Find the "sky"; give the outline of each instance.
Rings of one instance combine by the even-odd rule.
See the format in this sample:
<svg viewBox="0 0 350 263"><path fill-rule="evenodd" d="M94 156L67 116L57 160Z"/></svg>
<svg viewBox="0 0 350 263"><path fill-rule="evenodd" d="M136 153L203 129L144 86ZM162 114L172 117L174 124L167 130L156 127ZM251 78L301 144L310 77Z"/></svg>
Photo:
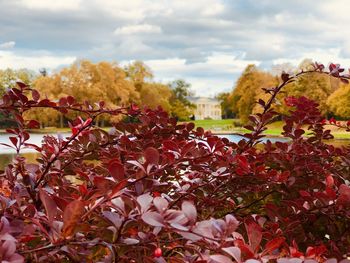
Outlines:
<svg viewBox="0 0 350 263"><path fill-rule="evenodd" d="M181 78L192 84L192 90L199 96L212 96L224 91L230 91L243 70L249 64L255 64L266 71L286 62L296 66L306 57L323 63L336 62L350 68L350 2L345 0L180 0L0 0L0 69L11 68L27 68L37 71L41 68L47 68L52 73L81 59L88 59L96 62L104 60L117 62L123 66L135 60L142 60L152 69L156 81L166 82Z"/></svg>

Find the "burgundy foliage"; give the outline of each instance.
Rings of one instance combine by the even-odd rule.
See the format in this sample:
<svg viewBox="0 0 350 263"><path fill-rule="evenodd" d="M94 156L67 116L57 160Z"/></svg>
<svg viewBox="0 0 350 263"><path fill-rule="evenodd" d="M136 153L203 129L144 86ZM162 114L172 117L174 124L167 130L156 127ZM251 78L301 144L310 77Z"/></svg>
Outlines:
<svg viewBox="0 0 350 263"><path fill-rule="evenodd" d="M284 117L285 122L283 136L289 138L289 142L261 142L266 125L279 115L273 109L273 102L282 88L299 76L313 72L332 75L346 82L350 78L339 65L331 64L327 73L322 65L316 63L314 70L291 75L283 72L281 84L265 91L271 95L269 100L257 102L262 106L262 113L251 116L250 133L244 134L240 142L234 143L194 127L194 123L178 124L160 109L140 111L135 105L129 108L109 109L102 104L77 103L73 97L62 98L57 102L50 101L22 83L7 92L0 102L0 110L15 119L19 127L6 130L11 136L7 146L18 152L13 162L0 172L0 260L7 262L215 262L223 263L238 262L329 262L346 261L350 248L350 147L337 148L324 142L333 136L324 128L325 122L314 102L306 98L286 98L286 102L291 108L290 114ZM23 113L32 108L53 108L64 114L73 111L80 113L80 117L71 122L71 134L68 138L45 136L41 145L28 144L29 135L28 130L39 126L35 120L24 120ZM125 115L128 120L117 124L108 132L94 126L94 121L100 114ZM23 148L33 148L38 154L37 163L30 163L20 155ZM349 129L350 123L342 124L331 119L332 124Z"/></svg>

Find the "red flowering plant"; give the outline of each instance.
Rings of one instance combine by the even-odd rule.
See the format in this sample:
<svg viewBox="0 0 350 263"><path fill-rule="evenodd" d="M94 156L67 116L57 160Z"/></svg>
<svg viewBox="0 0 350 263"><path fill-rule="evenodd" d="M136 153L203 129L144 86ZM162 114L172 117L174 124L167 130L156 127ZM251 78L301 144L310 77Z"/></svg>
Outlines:
<svg viewBox="0 0 350 263"><path fill-rule="evenodd" d="M324 127L325 123L315 103L306 98L288 98L287 103L291 107L290 114L284 117L283 137L290 138L288 142L261 142L266 125L279 115L273 108L273 101L283 88L299 76L314 72L331 75L347 82L349 78L338 65L331 64L327 73L323 65L315 64L314 70L301 72L293 76L283 73L281 85L264 90L272 96L266 101L258 100L264 111L250 117L251 124L246 127L250 132L242 135L242 140L235 143L195 127L193 123L179 124L161 109L140 111L137 107L111 109L102 104L79 103L69 96L55 102L41 98L38 92L19 82L17 88L9 89L0 102L0 109L3 114L12 116L17 123L17 127L5 131L11 135L7 146L12 147L17 154L1 173L0 184L1 221L0 228L0 259L6 262L182 262L290 262L345 262L350 250L350 190L349 183L350 151L348 147L337 148L324 142L333 136ZM70 123L72 134L65 138L46 135L40 145L30 145L28 129L38 127L38 121L25 119L23 113L34 108L52 108L64 114L73 111L80 113L80 117ZM108 132L93 125L100 114L123 115L134 121L120 121ZM38 153L37 163L30 163L21 154L23 148L32 148Z"/></svg>

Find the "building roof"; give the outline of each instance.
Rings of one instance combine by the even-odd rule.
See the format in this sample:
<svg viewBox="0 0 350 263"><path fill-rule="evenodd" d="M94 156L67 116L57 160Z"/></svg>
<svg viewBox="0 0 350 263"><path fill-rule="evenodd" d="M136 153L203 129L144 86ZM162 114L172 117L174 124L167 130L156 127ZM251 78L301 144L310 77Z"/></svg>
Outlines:
<svg viewBox="0 0 350 263"><path fill-rule="evenodd" d="M207 102L208 103L220 103L219 100L215 99L216 98L204 97L188 97L188 100L193 103Z"/></svg>

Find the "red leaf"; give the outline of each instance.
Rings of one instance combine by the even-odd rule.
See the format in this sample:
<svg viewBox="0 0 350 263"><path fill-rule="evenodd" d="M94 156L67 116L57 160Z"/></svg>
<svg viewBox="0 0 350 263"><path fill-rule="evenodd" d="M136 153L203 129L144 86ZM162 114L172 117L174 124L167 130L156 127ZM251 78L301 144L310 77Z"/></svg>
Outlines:
<svg viewBox="0 0 350 263"><path fill-rule="evenodd" d="M115 159L114 159L110 161L108 165L108 169L110 174L114 179L118 181L123 181L121 180L125 179L125 174L124 167L120 162L119 160Z"/></svg>
<svg viewBox="0 0 350 263"><path fill-rule="evenodd" d="M166 225L164 225L164 220L162 216L159 213L155 212L147 212L143 214L142 215L142 220L146 223L152 226L158 227L162 227Z"/></svg>
<svg viewBox="0 0 350 263"><path fill-rule="evenodd" d="M103 191L108 191L111 187L114 182L111 180L101 176L95 176L93 180L94 185L99 189Z"/></svg>
<svg viewBox="0 0 350 263"><path fill-rule="evenodd" d="M158 150L152 147L148 147L144 152L144 155L147 163L154 164L158 164L159 162L159 154Z"/></svg>
<svg viewBox="0 0 350 263"><path fill-rule="evenodd" d="M79 132L79 129L75 127L72 127L71 130L72 130L72 134L75 135Z"/></svg>
<svg viewBox="0 0 350 263"><path fill-rule="evenodd" d="M50 106L50 100L46 99L41 100L38 104L38 106L46 106L44 107Z"/></svg>
<svg viewBox="0 0 350 263"><path fill-rule="evenodd" d="M179 150L178 146L175 142L168 140L166 141L164 141L163 144L164 148L165 148L169 150L178 152L177 151Z"/></svg>
<svg viewBox="0 0 350 263"><path fill-rule="evenodd" d="M61 98L60 98L58 103L60 107L68 106L67 105L68 103L67 98L63 97Z"/></svg>
<svg viewBox="0 0 350 263"><path fill-rule="evenodd" d="M87 126L91 124L92 120L92 118L88 118L84 123L84 126Z"/></svg>
<svg viewBox="0 0 350 263"><path fill-rule="evenodd" d="M221 249L224 251L234 258L237 262L241 262L241 250L237 247L226 247Z"/></svg>
<svg viewBox="0 0 350 263"><path fill-rule="evenodd" d="M341 184L339 188L339 194L340 194L337 200L337 205L341 205L350 206L350 189L347 185L343 184Z"/></svg>
<svg viewBox="0 0 350 263"><path fill-rule="evenodd" d="M27 125L27 126L29 129L38 128L40 127L40 123L38 121L34 120L30 120Z"/></svg>
<svg viewBox="0 0 350 263"><path fill-rule="evenodd" d="M5 240L1 245L2 255L2 259L8 259L13 256L16 250L16 243L12 240ZM7 261L3 260L0 262L14 262L11 260L12 261L5 260ZM22 260L21 262L23 262Z"/></svg>
<svg viewBox="0 0 350 263"><path fill-rule="evenodd" d="M189 132L190 131L194 129L195 125L193 122L189 122L191 123L187 123L186 128Z"/></svg>
<svg viewBox="0 0 350 263"><path fill-rule="evenodd" d="M188 201L184 201L182 204L181 208L184 213L189 220L193 223L196 221L197 216L197 212L196 208L193 203Z"/></svg>
<svg viewBox="0 0 350 263"><path fill-rule="evenodd" d="M55 202L59 208L60 208L63 212L66 207L67 207L68 203L66 200L60 197L53 195L52 197Z"/></svg>
<svg viewBox="0 0 350 263"><path fill-rule="evenodd" d="M330 62L329 69L330 71L334 70L337 66L335 65L337 64L331 63Z"/></svg>
<svg viewBox="0 0 350 263"><path fill-rule="evenodd" d="M168 206L168 201L165 199L161 197L155 197L153 201L155 207L157 208L158 212L162 213L165 212Z"/></svg>
<svg viewBox="0 0 350 263"><path fill-rule="evenodd" d="M328 175L326 178L326 183L327 187L332 187L334 184L334 180L332 176L333 175Z"/></svg>
<svg viewBox="0 0 350 263"><path fill-rule="evenodd" d="M302 197L311 197L311 194L310 193L303 190L300 190L299 193Z"/></svg>
<svg viewBox="0 0 350 263"><path fill-rule="evenodd" d="M9 137L10 140L15 147L17 147L18 140L17 137Z"/></svg>
<svg viewBox="0 0 350 263"><path fill-rule="evenodd" d="M37 90L33 89L32 92L32 97L34 101L38 101L40 98L40 94Z"/></svg>
<svg viewBox="0 0 350 263"><path fill-rule="evenodd" d="M296 129L294 132L295 137L298 138L302 136L305 132L303 129Z"/></svg>
<svg viewBox="0 0 350 263"><path fill-rule="evenodd" d="M68 237L74 234L75 229L85 210L83 201L79 200L75 200L70 203L67 206L64 210L63 215L63 226L62 233L63 237Z"/></svg>
<svg viewBox="0 0 350 263"><path fill-rule="evenodd" d="M72 105L75 101L74 97L70 96L69 96L66 98L69 105Z"/></svg>
<svg viewBox="0 0 350 263"><path fill-rule="evenodd" d="M15 83L22 89L28 87L28 85L22 82L18 81Z"/></svg>
<svg viewBox="0 0 350 263"><path fill-rule="evenodd" d="M150 207L151 203L153 199L151 195L148 193L144 193L146 194L143 194L137 197L137 201L140 206L141 210L141 213L143 213L147 211Z"/></svg>
<svg viewBox="0 0 350 263"><path fill-rule="evenodd" d="M241 251L241 254L243 259L254 258L255 254L254 253L248 245L244 243L244 241L240 239L238 239L234 241L235 246L239 247Z"/></svg>
<svg viewBox="0 0 350 263"><path fill-rule="evenodd" d="M82 195L86 195L88 193L88 189L87 189L86 185L82 184L80 185L79 186L79 190Z"/></svg>
<svg viewBox="0 0 350 263"><path fill-rule="evenodd" d="M285 241L285 238L283 237L278 237L266 243L265 248L265 250L261 253L263 254L267 254L272 252L276 249L280 247Z"/></svg>
<svg viewBox="0 0 350 263"><path fill-rule="evenodd" d="M310 258L314 258L319 257L326 252L327 252L327 248L323 245L319 245L321 246L309 247L307 248L306 253L306 257Z"/></svg>
<svg viewBox="0 0 350 263"><path fill-rule="evenodd" d="M248 161L246 157L241 155L237 155L236 157L238 158L239 164L242 168L246 170L247 169L249 168L249 164Z"/></svg>
<svg viewBox="0 0 350 263"><path fill-rule="evenodd" d="M125 179L121 181L114 186L110 194L109 193L109 198L112 199L116 197L120 191L121 190L127 185L127 179Z"/></svg>
<svg viewBox="0 0 350 263"><path fill-rule="evenodd" d="M50 223L52 223L57 212L57 206L54 200L49 196L45 190L41 189L39 189L39 192L40 198L45 208L47 216Z"/></svg>
<svg viewBox="0 0 350 263"><path fill-rule="evenodd" d="M286 82L290 79L289 74L283 71L282 75L281 73L281 78L283 82Z"/></svg>
<svg viewBox="0 0 350 263"><path fill-rule="evenodd" d="M214 262L219 263L233 263L233 262L229 257L222 255L212 255L211 254L210 259L214 260Z"/></svg>
<svg viewBox="0 0 350 263"><path fill-rule="evenodd" d="M196 131L197 131L198 136L202 136L204 133L204 129L201 127L197 127Z"/></svg>
<svg viewBox="0 0 350 263"><path fill-rule="evenodd" d="M255 253L259 248L262 238L262 231L260 226L252 220L247 220L245 223L245 225L247 232L250 246Z"/></svg>

